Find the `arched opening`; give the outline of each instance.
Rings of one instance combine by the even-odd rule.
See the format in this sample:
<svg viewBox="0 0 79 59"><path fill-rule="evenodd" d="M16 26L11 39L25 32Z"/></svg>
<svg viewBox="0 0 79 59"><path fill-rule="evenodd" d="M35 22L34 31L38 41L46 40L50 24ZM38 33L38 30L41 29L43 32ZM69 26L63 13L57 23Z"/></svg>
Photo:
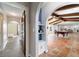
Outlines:
<svg viewBox="0 0 79 59"><path fill-rule="evenodd" d="M77 31L79 31L78 27L79 29L79 11L78 13L79 4L68 4L70 5L66 5L55 10L49 17L46 23L46 33L47 41L48 51L46 55L45 54L42 56L53 56L51 57L56 56L63 56L61 57L66 56L72 56L70 55L76 56L74 55L79 56L78 53L79 50L78 45L78 40L79 36L78 38L79 32ZM74 51L76 52L73 52ZM74 53L71 53L72 52Z"/></svg>

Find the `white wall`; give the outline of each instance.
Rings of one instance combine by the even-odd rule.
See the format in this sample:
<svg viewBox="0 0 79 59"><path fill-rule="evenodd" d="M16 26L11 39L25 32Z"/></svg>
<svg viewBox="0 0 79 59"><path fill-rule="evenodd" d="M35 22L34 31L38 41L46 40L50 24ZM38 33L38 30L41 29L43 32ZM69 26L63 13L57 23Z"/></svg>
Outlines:
<svg viewBox="0 0 79 59"><path fill-rule="evenodd" d="M12 34L13 35L17 35L18 28L18 24L17 23L13 23L9 22L8 25L8 34L11 35Z"/></svg>
<svg viewBox="0 0 79 59"><path fill-rule="evenodd" d="M30 8L30 17L29 22L30 22L29 26L30 24L29 28L30 26L29 31L29 37L30 35L29 39L30 37L29 42L29 51L30 49L29 53L30 51L30 56L34 56L32 57L36 56L36 39L35 34L36 30L35 26L36 22L35 18L36 20L36 14L37 8L39 4L40 3L31 3Z"/></svg>

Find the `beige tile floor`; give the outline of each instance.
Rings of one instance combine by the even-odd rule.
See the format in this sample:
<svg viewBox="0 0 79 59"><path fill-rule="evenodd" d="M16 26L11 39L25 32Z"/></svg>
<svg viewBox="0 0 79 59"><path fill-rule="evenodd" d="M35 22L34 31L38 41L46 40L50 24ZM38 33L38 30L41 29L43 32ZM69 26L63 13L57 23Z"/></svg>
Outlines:
<svg viewBox="0 0 79 59"><path fill-rule="evenodd" d="M19 39L17 38L14 39L10 38L8 39L9 43L8 41L6 48L2 51L0 51L0 57L24 57L24 56L21 43Z"/></svg>
<svg viewBox="0 0 79 59"><path fill-rule="evenodd" d="M57 37L57 39L53 40L49 40L48 43L48 52L46 53L41 54L40 57L79 57L79 33L71 33L73 34L69 34L69 36L65 38L61 37Z"/></svg>

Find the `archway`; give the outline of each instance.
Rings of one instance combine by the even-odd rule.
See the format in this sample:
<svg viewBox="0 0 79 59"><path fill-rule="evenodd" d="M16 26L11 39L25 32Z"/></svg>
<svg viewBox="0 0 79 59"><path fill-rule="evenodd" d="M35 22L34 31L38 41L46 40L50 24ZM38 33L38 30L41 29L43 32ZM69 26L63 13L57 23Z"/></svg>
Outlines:
<svg viewBox="0 0 79 59"><path fill-rule="evenodd" d="M53 23L54 25L64 21L62 19L61 17L60 19L60 16L55 14L54 12L63 8L61 7L62 8L59 8L52 13L53 17L56 16L54 17L58 17L56 18L61 20L56 22L58 23L54 22L56 23ZM65 7L64 9L65 9L67 8L66 7L69 8L78 7L79 7L79 5L77 4L68 4L64 6L63 7ZM73 16L73 19L71 18L63 19L66 21L71 21L69 22L74 21L76 21L74 19L73 21L74 17ZM70 15L71 16L77 15L75 13L74 15ZM76 20L77 21L79 21L79 20L75 18ZM71 32L72 32L72 30L68 30ZM69 7L66 6L68 6L72 6L70 7ZM63 50L67 52L66 53L68 52L65 50ZM66 14L65 16L67 16ZM61 34L60 36L62 36ZM78 13L77 14L78 16ZM52 23L52 22L51 21L51 23ZM66 26L65 25L65 27L66 27ZM74 27L74 26L73 25L73 27ZM64 35L63 34L63 36L64 36ZM57 52L56 51L56 53L57 53ZM64 56L65 56L65 55L64 54ZM69 16L69 15L68 15L68 16Z"/></svg>

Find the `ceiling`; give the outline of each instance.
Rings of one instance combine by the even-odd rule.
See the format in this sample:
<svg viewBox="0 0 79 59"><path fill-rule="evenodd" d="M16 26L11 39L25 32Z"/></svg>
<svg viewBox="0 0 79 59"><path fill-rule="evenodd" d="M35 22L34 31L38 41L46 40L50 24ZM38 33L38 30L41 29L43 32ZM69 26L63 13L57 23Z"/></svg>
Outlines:
<svg viewBox="0 0 79 59"><path fill-rule="evenodd" d="M56 12L52 13L51 17L52 16L49 20L52 20L53 18L53 16L60 18L59 19L57 22L58 23L51 22L51 23L56 24L61 22L58 22L59 20L68 21L74 21L78 22L79 20L79 4L71 4L69 5L68 5L61 7L54 11Z"/></svg>

